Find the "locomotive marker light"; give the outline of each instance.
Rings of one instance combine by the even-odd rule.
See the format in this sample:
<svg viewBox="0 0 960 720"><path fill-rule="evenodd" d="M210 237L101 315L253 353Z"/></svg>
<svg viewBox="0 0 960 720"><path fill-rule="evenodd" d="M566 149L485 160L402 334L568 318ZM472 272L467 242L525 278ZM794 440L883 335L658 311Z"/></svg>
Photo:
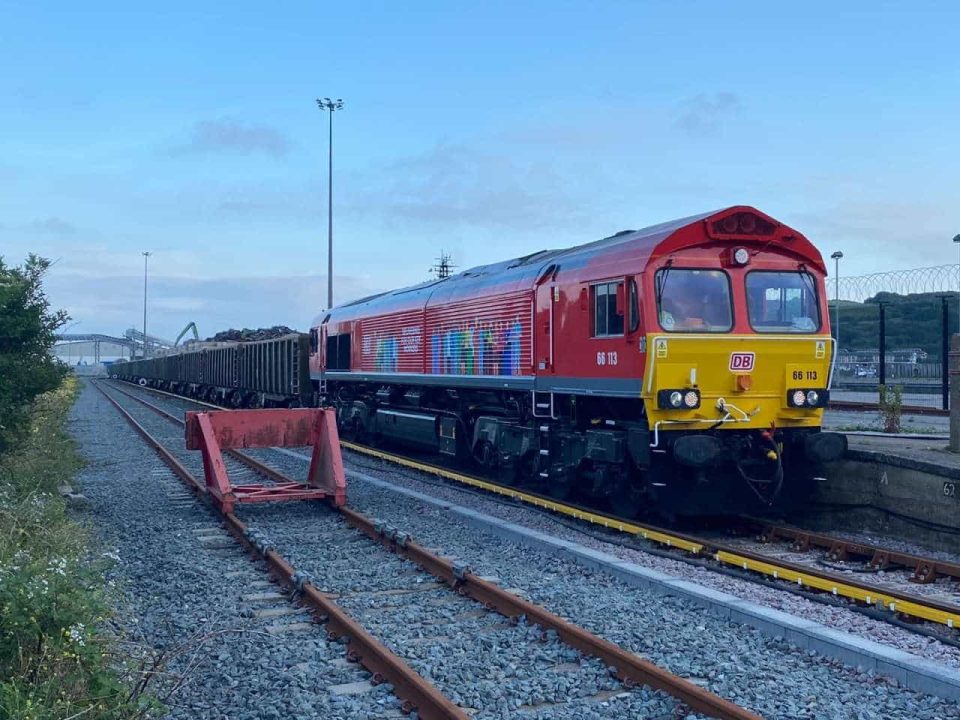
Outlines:
<svg viewBox="0 0 960 720"><path fill-rule="evenodd" d="M749 261L749 253L746 248L740 247L735 250L733 257L735 263L742 266L747 264Z"/></svg>
<svg viewBox="0 0 960 720"><path fill-rule="evenodd" d="M792 395L793 404L798 407L802 407L805 403L807 399L807 395L805 394L803 390L795 390Z"/></svg>
<svg viewBox="0 0 960 720"><path fill-rule="evenodd" d="M806 397L807 404L811 406L816 406L819 401L819 393L815 390L811 390L807 392Z"/></svg>

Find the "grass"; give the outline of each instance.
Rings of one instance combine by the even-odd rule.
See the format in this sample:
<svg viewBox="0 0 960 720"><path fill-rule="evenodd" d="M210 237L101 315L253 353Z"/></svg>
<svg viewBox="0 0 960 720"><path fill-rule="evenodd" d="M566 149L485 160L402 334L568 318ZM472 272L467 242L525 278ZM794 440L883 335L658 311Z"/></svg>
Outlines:
<svg viewBox="0 0 960 720"><path fill-rule="evenodd" d="M155 706L139 689L134 668L113 653L112 637L104 630L111 606L102 584L107 560L90 552L87 532L69 518L58 487L68 484L84 463L64 425L80 385L72 375L56 390L38 397L32 409L28 435L17 449L0 457L0 720L109 720L145 717Z"/></svg>

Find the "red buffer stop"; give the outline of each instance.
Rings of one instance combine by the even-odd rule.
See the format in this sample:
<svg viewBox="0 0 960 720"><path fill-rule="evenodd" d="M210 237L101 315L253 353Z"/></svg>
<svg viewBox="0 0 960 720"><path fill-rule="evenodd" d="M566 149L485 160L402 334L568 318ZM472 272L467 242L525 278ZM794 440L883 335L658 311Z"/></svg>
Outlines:
<svg viewBox="0 0 960 720"><path fill-rule="evenodd" d="M215 504L225 513L232 512L236 503L267 502L289 500L329 500L335 507L346 504L345 477L334 410L310 408L190 412L186 414L185 436L187 449L202 451L206 488ZM245 448L295 447L312 446L312 455L306 483L287 482L272 485L258 484L231 485L221 451Z"/></svg>

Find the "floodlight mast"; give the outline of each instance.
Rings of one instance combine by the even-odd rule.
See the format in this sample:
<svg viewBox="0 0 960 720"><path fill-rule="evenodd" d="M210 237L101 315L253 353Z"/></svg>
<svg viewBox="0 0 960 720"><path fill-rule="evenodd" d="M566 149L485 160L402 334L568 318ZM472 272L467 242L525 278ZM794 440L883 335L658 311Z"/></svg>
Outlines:
<svg viewBox="0 0 960 720"><path fill-rule="evenodd" d="M328 159L328 282L327 309L333 307L333 229L332 190L333 182L332 175L332 163L333 159L332 146L332 124L334 112L343 108L344 101L339 98L332 100L328 97L316 100L319 110L329 112Z"/></svg>

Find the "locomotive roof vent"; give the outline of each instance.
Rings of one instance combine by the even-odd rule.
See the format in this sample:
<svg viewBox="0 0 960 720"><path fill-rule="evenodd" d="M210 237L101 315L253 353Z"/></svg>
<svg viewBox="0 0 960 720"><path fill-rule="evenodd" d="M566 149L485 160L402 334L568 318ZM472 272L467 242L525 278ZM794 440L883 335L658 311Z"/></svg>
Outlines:
<svg viewBox="0 0 960 720"><path fill-rule="evenodd" d="M751 212L738 212L722 218L712 223L711 229L714 235L739 237L750 236L769 236L774 234L776 226L772 223Z"/></svg>

